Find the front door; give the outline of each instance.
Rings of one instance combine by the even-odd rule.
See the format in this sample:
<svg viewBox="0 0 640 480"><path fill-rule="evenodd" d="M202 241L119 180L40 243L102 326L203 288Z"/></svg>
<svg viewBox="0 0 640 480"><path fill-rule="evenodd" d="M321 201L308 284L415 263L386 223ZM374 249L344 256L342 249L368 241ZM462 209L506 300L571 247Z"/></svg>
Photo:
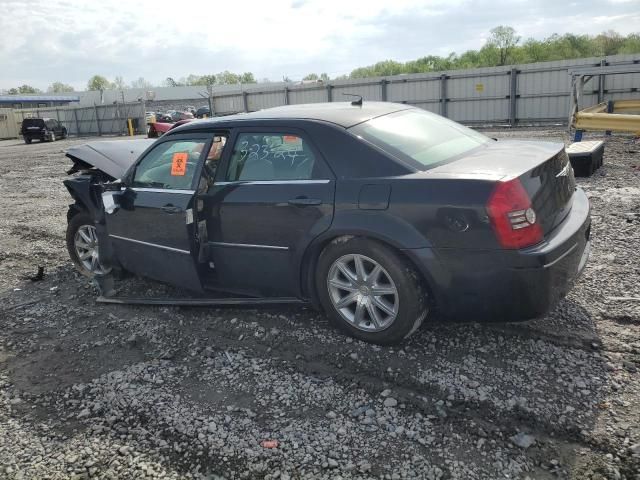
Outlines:
<svg viewBox="0 0 640 480"><path fill-rule="evenodd" d="M198 264L199 247L194 222L195 183L200 176L203 161L210 146L212 135L200 134L172 136L157 142L140 159L124 180L126 188L118 194L115 202L118 207L110 214L106 208L106 221L107 231L117 259L126 270L183 288L200 291L201 285Z"/></svg>
<svg viewBox="0 0 640 480"><path fill-rule="evenodd" d="M330 226L332 220L335 183L333 175L307 137L304 132L290 129L262 128L247 128L236 131L233 140L233 148L226 156L225 167L216 177L216 181L204 198L204 216L207 221L209 255L219 288L242 291L261 296L300 295L300 261L305 250L311 241Z"/></svg>

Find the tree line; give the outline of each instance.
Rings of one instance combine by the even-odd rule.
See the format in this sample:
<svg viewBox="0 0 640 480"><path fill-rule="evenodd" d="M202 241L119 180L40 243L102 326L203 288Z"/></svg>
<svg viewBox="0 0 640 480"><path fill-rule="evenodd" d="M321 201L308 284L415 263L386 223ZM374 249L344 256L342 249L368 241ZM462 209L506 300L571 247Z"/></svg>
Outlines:
<svg viewBox="0 0 640 480"><path fill-rule="evenodd" d="M333 80L349 79L451 70L498 66L590 57L640 53L640 33L634 33L624 36L612 30L596 35L554 34L542 40L530 38L523 41L514 28L507 26L497 26L490 31L490 35L484 46L477 50L469 50L459 54L453 52L446 56L429 55L405 62L386 60L368 66L356 68L347 74L334 77ZM238 74L226 70L217 74L197 75L193 74L177 79L168 76L160 85L154 85L141 77L127 84L121 76L116 76L112 82L102 75L93 75L87 83L87 90L123 90L129 88L151 89L157 86L205 86L258 83L252 72ZM57 81L47 87L47 92L54 93L74 92L74 88L70 85ZM43 93L38 89L29 85L24 85L6 90L8 94L28 94ZM327 81L332 80L327 73L310 73L302 78L302 81ZM290 78L283 76L283 81L292 82ZM261 82L270 82L268 78Z"/></svg>

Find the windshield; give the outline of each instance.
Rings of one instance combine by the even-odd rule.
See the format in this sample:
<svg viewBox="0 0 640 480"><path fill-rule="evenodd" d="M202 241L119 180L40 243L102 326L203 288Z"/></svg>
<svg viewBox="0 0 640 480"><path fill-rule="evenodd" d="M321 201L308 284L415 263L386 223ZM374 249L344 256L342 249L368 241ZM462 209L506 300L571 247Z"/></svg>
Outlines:
<svg viewBox="0 0 640 480"><path fill-rule="evenodd" d="M491 139L471 129L440 116L420 109L410 109L375 118L351 128L352 132L395 156L406 157L419 164L418 168L434 166L487 143Z"/></svg>
<svg viewBox="0 0 640 480"><path fill-rule="evenodd" d="M24 127L36 127L43 128L44 126L44 120L40 118L27 118L29 119L24 119L23 124Z"/></svg>

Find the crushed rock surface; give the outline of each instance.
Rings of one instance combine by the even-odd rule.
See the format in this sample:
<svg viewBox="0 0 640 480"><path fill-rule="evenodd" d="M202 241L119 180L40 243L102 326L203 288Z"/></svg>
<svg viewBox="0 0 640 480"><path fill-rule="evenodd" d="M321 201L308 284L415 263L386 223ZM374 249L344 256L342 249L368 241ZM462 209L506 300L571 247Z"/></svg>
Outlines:
<svg viewBox="0 0 640 480"><path fill-rule="evenodd" d="M71 201L62 183L69 164L62 150L85 139L26 145L17 141L0 142L0 444L0 479L339 479L640 479L640 301L640 254L640 143L627 136L614 136L606 142L604 166L590 178L576 179L591 199L592 211L592 254L586 270L570 294L547 317L523 323L427 322L407 342L395 347L380 347L349 339L333 329L322 315L307 307L232 308L224 309L120 306L95 303L96 289L70 265L65 246L66 208ZM170 287L130 277L118 283L119 290L130 295L158 296L174 293ZM569 141L562 129L492 130L489 136ZM40 264L46 268L43 281L30 282Z"/></svg>

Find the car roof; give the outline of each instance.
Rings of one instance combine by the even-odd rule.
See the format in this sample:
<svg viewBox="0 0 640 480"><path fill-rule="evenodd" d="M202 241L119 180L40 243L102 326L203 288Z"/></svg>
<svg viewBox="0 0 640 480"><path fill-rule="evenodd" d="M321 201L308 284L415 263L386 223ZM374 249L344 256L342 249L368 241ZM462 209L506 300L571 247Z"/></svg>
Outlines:
<svg viewBox="0 0 640 480"><path fill-rule="evenodd" d="M329 122L347 128L379 116L402 110L415 108L409 105L386 102L363 101L362 105L354 105L350 102L338 102L291 105L271 108L248 113L243 113L202 120L192 123L182 128L183 132L190 128L200 129L209 125L213 126L217 124L231 122L242 122L254 120L312 120Z"/></svg>

